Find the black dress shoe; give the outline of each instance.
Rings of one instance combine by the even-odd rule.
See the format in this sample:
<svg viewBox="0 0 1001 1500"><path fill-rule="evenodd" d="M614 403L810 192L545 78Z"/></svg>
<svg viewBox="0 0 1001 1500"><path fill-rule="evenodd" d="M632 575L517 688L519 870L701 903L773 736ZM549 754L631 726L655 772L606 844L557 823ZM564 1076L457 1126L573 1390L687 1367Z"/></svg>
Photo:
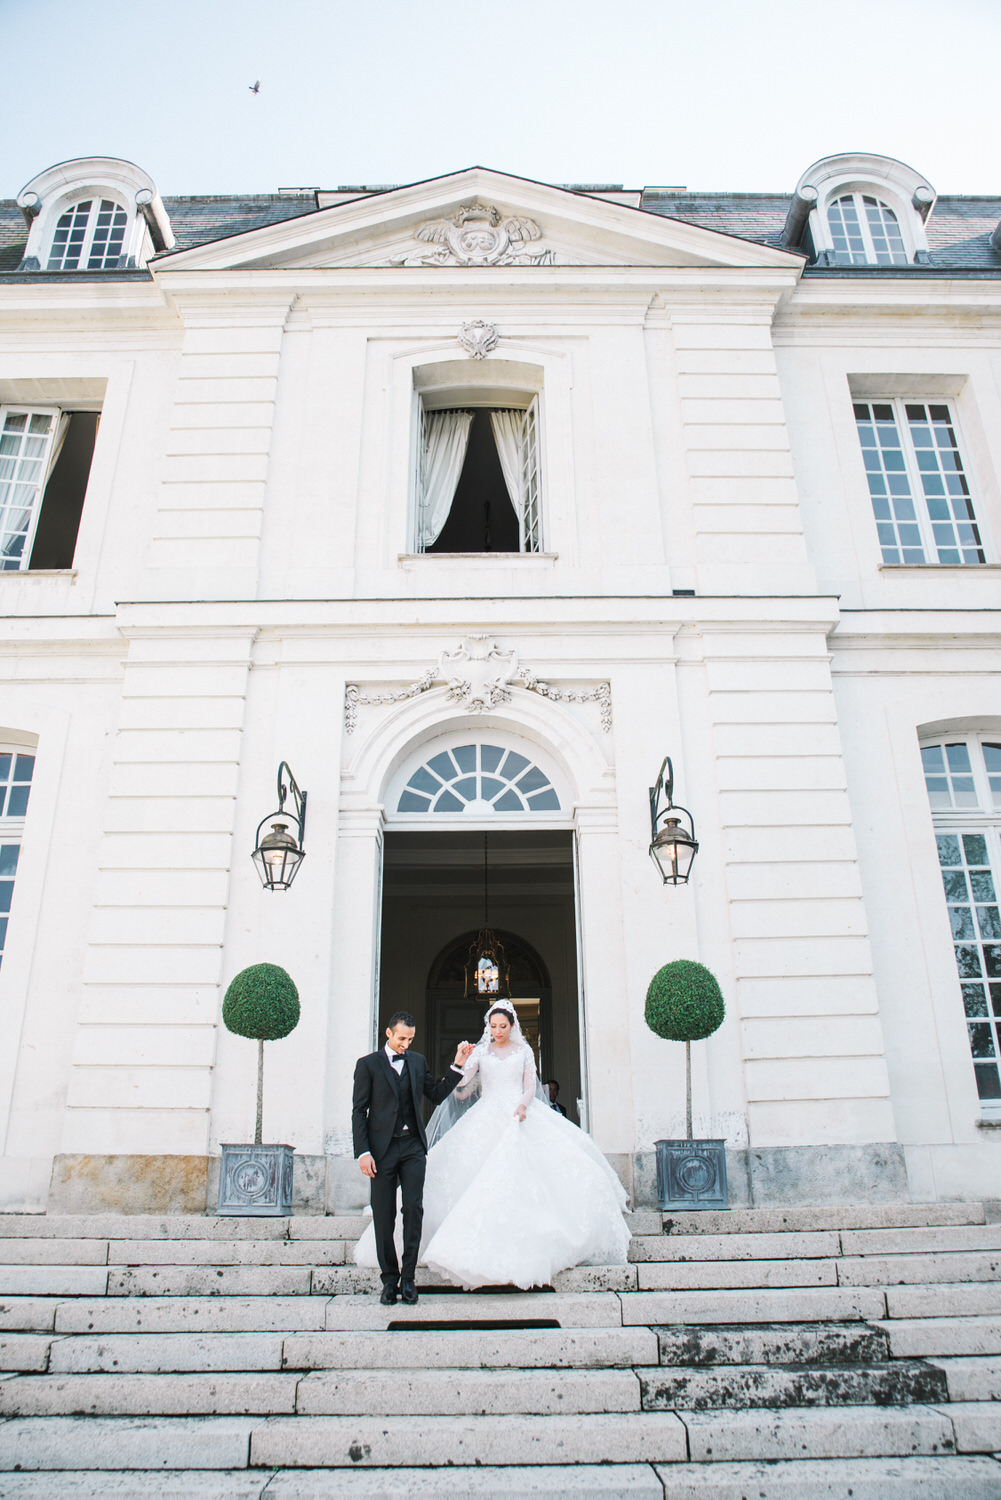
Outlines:
<svg viewBox="0 0 1001 1500"><path fill-rule="evenodd" d="M397 1298L397 1291L395 1287L385 1285L382 1289L380 1300L381 1304L387 1306L392 1306L396 1304Z"/></svg>
<svg viewBox="0 0 1001 1500"><path fill-rule="evenodd" d="M419 1299L417 1291L412 1281L402 1280L400 1287L400 1298L404 1304L411 1305L416 1305Z"/></svg>

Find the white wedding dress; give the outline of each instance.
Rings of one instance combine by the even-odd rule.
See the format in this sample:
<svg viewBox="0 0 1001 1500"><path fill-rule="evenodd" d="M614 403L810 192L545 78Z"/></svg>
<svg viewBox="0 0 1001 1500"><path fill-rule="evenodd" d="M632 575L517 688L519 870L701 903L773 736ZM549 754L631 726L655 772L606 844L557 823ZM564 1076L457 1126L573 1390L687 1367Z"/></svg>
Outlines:
<svg viewBox="0 0 1001 1500"><path fill-rule="evenodd" d="M467 1289L485 1285L513 1284L523 1288L549 1284L558 1271L580 1264L624 1264L630 1235L622 1217L627 1195L602 1154L587 1135L537 1097L534 1057L526 1043L512 1041L506 1047L478 1046L466 1066L457 1094L469 1088L478 1072L481 1096L432 1147L428 1157L420 1263ZM376 1266L374 1233L370 1225L356 1247L356 1264ZM521 1103L527 1108L524 1123L514 1113Z"/></svg>

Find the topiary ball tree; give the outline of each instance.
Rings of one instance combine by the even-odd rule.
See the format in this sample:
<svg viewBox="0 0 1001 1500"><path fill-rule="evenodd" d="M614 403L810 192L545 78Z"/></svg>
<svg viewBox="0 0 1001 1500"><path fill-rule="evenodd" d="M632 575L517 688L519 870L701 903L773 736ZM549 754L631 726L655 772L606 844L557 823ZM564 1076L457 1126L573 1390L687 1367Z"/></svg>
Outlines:
<svg viewBox="0 0 1001 1500"><path fill-rule="evenodd" d="M691 1042L709 1036L719 1028L725 1018L725 1005L718 981L704 965L690 960L676 960L659 968L648 987L645 1010L646 1023L655 1034L667 1040L682 1041L686 1044L686 1122L688 1139L692 1138Z"/></svg>
<svg viewBox="0 0 1001 1500"><path fill-rule="evenodd" d="M255 1144L262 1145L264 1040L280 1039L291 1033L300 1020L300 1003L297 989L289 974L279 966L268 963L259 963L244 969L232 980L225 994L222 1011L223 1022L229 1031L237 1035L258 1041L258 1075Z"/></svg>

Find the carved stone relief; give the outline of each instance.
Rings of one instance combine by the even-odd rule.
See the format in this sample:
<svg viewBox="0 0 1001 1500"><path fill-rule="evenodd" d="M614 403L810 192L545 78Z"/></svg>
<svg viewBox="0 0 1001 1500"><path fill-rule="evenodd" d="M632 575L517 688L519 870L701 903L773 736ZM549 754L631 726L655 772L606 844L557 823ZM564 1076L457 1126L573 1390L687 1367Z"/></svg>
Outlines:
<svg viewBox="0 0 1001 1500"><path fill-rule="evenodd" d="M480 360L495 349L500 341L496 325L480 319L470 321L464 322L458 336L458 342L470 357Z"/></svg>
<svg viewBox="0 0 1001 1500"><path fill-rule="evenodd" d="M415 229L415 238L438 247L430 250L416 249L407 255L391 261L392 265L410 267L447 266L477 267L547 265L556 264L555 252L548 249L529 251L526 246L542 238L542 232L535 220L515 216L503 218L497 207L477 203L461 208L452 216L429 221Z"/></svg>
<svg viewBox="0 0 1001 1500"><path fill-rule="evenodd" d="M455 650L442 652L436 665L431 666L420 679L405 687L390 692L366 693L356 684L348 684L345 691L345 730L349 735L356 728L358 707L395 704L423 694L436 686L444 686L449 701L472 713L487 713L499 705L511 701L511 687L516 686L558 703L598 703L601 727L604 732L610 731L612 719L611 688L607 681L588 688L558 688L537 678L528 668L521 666L515 651L504 651L487 636L468 636Z"/></svg>

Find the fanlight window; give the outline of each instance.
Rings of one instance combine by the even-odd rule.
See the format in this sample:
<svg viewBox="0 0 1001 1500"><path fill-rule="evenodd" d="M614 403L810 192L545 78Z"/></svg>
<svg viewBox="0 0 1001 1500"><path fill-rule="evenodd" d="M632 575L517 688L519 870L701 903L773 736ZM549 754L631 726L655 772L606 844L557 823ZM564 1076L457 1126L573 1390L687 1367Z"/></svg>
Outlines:
<svg viewBox="0 0 1001 1500"><path fill-rule="evenodd" d="M403 813L475 814L548 812L561 810L559 798L547 775L522 754L496 746L469 744L438 753L411 776L399 799L397 811Z"/></svg>
<svg viewBox="0 0 1001 1500"><path fill-rule="evenodd" d="M892 209L875 197L860 193L850 193L835 200L828 206L828 220L837 264L909 264L909 258L896 215Z"/></svg>
<svg viewBox="0 0 1001 1500"><path fill-rule="evenodd" d="M128 219L125 210L112 200L89 199L77 203L60 216L53 237L47 268L51 271L116 268L121 255Z"/></svg>

